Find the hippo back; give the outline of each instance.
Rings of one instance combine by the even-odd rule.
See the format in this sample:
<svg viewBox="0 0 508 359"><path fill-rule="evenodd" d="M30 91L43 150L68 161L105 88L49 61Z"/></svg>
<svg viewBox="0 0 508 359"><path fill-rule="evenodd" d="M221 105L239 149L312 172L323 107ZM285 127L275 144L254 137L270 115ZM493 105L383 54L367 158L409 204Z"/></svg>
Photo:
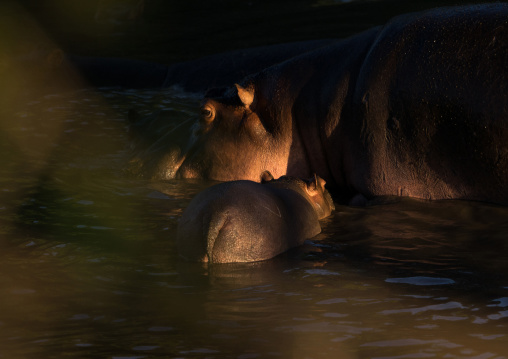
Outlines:
<svg viewBox="0 0 508 359"><path fill-rule="evenodd" d="M432 199L454 198L508 203L508 7L505 3L457 8L444 8L396 18L385 26L372 46L364 61L357 80L353 102L356 109L351 115L347 137L356 139L348 143L350 156L346 161L348 179L358 191L368 196L383 195L398 195Z"/></svg>
<svg viewBox="0 0 508 359"><path fill-rule="evenodd" d="M249 181L236 181L224 183L211 187L197 195L191 202L180 220L177 237L179 254L188 260L211 261L215 263L236 262L249 262L269 259L295 246L302 244L304 240L317 235L321 230L317 216L311 204L298 193L289 189L279 189Z"/></svg>

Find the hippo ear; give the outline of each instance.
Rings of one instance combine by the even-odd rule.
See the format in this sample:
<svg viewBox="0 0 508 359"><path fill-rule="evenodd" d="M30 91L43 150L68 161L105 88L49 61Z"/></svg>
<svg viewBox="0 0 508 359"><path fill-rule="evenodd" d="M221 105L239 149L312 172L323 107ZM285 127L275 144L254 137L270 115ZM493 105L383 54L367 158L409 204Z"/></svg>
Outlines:
<svg viewBox="0 0 508 359"><path fill-rule="evenodd" d="M315 182L317 187L320 187L323 192L325 189L326 181L320 177L315 174L314 176Z"/></svg>
<svg viewBox="0 0 508 359"><path fill-rule="evenodd" d="M271 181L275 179L274 178L272 174L268 171L264 171L261 175L261 183L266 183Z"/></svg>
<svg viewBox="0 0 508 359"><path fill-rule="evenodd" d="M238 84L235 84L236 89L237 87L238 96L243 104L246 106L244 107L250 107L254 100L254 88L250 86L248 88L244 88Z"/></svg>
<svg viewBox="0 0 508 359"><path fill-rule="evenodd" d="M312 195L313 194L317 191L324 191L325 187L326 181L315 174L314 173L314 177L309 180L307 185L307 189L308 193Z"/></svg>

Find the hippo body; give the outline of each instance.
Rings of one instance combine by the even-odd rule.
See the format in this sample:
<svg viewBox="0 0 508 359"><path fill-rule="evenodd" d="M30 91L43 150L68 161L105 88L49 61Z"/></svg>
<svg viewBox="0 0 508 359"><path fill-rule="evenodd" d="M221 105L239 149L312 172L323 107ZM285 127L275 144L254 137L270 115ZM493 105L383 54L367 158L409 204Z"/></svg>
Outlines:
<svg viewBox="0 0 508 359"><path fill-rule="evenodd" d="M336 199L346 203L359 195L369 198L382 195L408 196L425 199L463 199L508 204L508 4L444 8L397 17L383 27L378 27L323 48L307 53L266 69L243 80L240 85L209 91L203 103L198 139L174 164L173 173L182 178L199 177L225 181L243 179L256 180L264 169L269 170L276 177L283 175L303 177L316 173L327 181Z"/></svg>
<svg viewBox="0 0 508 359"><path fill-rule="evenodd" d="M251 262L269 259L293 247L300 245L306 240L319 234L321 230L319 219L329 216L333 208L333 203L330 196L324 187L324 181L316 176L314 180L306 181L285 177L275 180L261 184L250 181L235 181L222 183L211 187L198 194L191 202L180 219L177 237L179 253L184 259L216 263Z"/></svg>

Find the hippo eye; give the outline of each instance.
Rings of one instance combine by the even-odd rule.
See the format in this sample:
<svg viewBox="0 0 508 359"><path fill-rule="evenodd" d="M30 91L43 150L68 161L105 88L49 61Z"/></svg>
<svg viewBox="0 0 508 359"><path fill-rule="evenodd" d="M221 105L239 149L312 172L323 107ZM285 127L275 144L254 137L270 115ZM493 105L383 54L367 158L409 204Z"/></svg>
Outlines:
<svg viewBox="0 0 508 359"><path fill-rule="evenodd" d="M215 114L212 108L211 108L207 106L201 109L201 115L203 119L207 122L211 122L214 118Z"/></svg>

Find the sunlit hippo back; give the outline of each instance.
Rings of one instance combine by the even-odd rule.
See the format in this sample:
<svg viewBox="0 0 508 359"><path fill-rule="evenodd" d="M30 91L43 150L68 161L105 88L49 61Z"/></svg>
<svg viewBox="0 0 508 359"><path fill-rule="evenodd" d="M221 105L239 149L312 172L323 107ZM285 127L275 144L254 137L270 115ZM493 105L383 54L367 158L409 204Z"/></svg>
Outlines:
<svg viewBox="0 0 508 359"><path fill-rule="evenodd" d="M177 238L179 255L188 260L218 263L251 262L269 259L319 234L321 230L319 219L329 216L334 208L331 198L324 186L326 182L317 176L307 181L284 176L275 181L269 172L265 172L261 183L242 180L222 183L211 187L200 193L192 200L179 222Z"/></svg>

